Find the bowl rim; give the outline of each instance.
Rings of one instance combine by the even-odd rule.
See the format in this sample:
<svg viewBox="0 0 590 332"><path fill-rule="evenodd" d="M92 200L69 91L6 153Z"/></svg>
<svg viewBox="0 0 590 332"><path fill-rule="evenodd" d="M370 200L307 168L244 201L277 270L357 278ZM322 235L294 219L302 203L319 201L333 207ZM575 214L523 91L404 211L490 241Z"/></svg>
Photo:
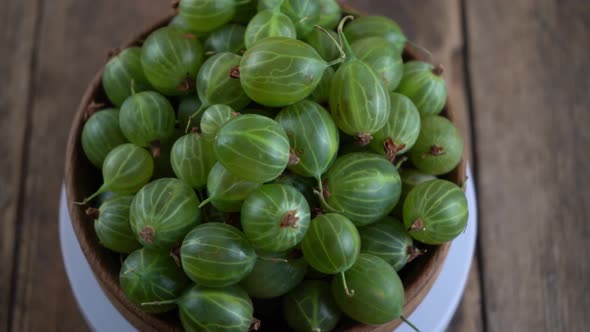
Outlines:
<svg viewBox="0 0 590 332"><path fill-rule="evenodd" d="M80 139L88 108L102 89L102 83L103 65L94 76L84 93L71 125L66 150L65 181L66 193L69 214L79 244L99 284L109 299L130 323L140 330L145 331L167 330L178 331L183 330L177 320L146 313L129 301L119 287L118 274L109 273L107 265L98 252L93 227L83 225L88 222L88 217L84 215L84 209L72 203L84 195L76 180L78 178L80 159L85 157L82 151ZM413 312L432 287L443 266L452 241L435 247L429 259L421 273L405 290L405 300L403 312L406 317ZM128 42L124 44L123 48L137 46L153 31L168 24L177 13L171 13L151 24ZM353 332L384 331L390 331L401 324L401 320L397 319L383 325L377 326L370 326L357 323L353 325L345 326L342 330ZM462 184L466 178L466 164L465 160L466 152L464 147L461 160L457 167L452 172L457 184ZM450 97L447 101L443 114L457 126L457 120L451 106ZM403 53L407 57L420 60L421 56L406 46ZM345 12L360 15L365 14L349 6L341 5ZM88 228L92 230L89 235Z"/></svg>

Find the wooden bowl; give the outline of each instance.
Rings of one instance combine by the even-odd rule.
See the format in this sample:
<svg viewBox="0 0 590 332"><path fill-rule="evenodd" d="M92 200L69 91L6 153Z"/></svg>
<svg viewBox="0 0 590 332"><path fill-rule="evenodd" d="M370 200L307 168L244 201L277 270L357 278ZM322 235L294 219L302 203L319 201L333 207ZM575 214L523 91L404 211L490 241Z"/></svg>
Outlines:
<svg viewBox="0 0 590 332"><path fill-rule="evenodd" d="M73 204L95 191L100 186L101 174L86 158L82 149L80 136L87 116L87 111L93 102L110 104L102 88L101 80L103 68L95 76L84 93L70 130L67 148L65 173L67 200L72 224L81 248L93 272L106 295L123 316L140 331L182 331L177 314L153 315L146 313L128 300L120 288L118 278L121 263L119 255L108 250L100 245L94 230L92 219L85 214L84 208ZM429 246L426 254L420 257L404 268L400 274L405 288L404 315L409 316L422 301L431 288L443 265L451 243L438 246ZM272 301L255 301L256 316L262 319L261 331L284 331L288 330L277 311L277 303ZM390 331L402 323L399 319L380 326L369 326L357 323L351 320L344 320L336 330L353 332ZM171 14L148 27L124 47L136 46L154 30L167 24L174 15ZM460 163L446 178L460 186L465 180L465 153ZM420 59L420 56L406 47L403 60ZM456 124L456 120L448 101L443 114ZM355 9L342 5L346 12L360 14Z"/></svg>

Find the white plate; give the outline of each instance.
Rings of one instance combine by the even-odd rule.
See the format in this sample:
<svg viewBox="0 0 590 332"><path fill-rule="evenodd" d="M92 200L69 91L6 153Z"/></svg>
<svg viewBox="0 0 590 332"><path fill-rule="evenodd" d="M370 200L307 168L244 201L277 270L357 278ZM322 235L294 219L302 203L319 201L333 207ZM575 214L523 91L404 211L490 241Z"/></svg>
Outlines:
<svg viewBox="0 0 590 332"><path fill-rule="evenodd" d="M441 332L445 330L453 316L462 296L473 256L476 237L477 207L473 181L468 169L468 180L466 186L466 191L469 207L469 220L465 232L455 239L450 249L445 263L438 278L430 291L423 301L409 318L421 331ZM65 197L65 188L62 186L60 209L60 242L66 270L74 295L87 322L92 330L97 332L108 331L127 332L136 330L119 312L111 303L103 292L94 276L77 240L70 220ZM412 331L408 326L402 325L394 332L408 332Z"/></svg>

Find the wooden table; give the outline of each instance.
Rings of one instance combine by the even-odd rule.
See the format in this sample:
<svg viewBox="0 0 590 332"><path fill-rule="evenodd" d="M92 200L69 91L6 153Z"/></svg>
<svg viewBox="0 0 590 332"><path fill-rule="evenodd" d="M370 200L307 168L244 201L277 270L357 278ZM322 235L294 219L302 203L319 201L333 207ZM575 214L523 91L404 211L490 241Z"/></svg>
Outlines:
<svg viewBox="0 0 590 332"><path fill-rule="evenodd" d="M590 326L590 264L586 242L590 236L590 6L587 1L513 0L477 1L445 0L396 1L382 0L347 2L373 13L391 16L401 24L410 39L432 50L434 61L444 64L454 103L461 116L462 130L471 148L470 161L478 188L480 215L479 245L463 301L449 331L587 331ZM134 33L169 10L169 1L119 0L0 0L0 331L83 331L88 329L73 298L63 267L59 246L57 219L59 192L63 175L65 142L72 117L85 86L105 59L107 48L119 46Z"/></svg>

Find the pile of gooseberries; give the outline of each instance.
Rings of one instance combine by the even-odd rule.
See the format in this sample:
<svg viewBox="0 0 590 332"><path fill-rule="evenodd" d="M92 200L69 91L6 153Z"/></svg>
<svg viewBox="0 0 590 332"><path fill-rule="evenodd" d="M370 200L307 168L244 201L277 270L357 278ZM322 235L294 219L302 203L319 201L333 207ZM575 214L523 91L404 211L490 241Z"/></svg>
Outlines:
<svg viewBox="0 0 590 332"><path fill-rule="evenodd" d="M379 325L399 318L411 325L402 314L405 293L398 272L425 252L426 247L451 241L465 229L468 213L464 190L444 178L461 162L463 140L455 125L441 114L447 102L447 90L441 67L417 60L403 62L402 53L407 39L393 19L377 16L348 17L334 0L180 0L175 7L177 14L168 25L152 32L140 46L131 47L113 56L106 65L102 79L108 107L90 114L81 133L81 145L90 163L102 171L103 184L80 202L94 222L97 238L104 247L121 254L120 287L130 301L148 313L158 314L176 310L186 331L249 331L265 324L253 302L276 301L274 315L282 314L286 325L296 331L332 331L344 316L364 324Z"/></svg>

